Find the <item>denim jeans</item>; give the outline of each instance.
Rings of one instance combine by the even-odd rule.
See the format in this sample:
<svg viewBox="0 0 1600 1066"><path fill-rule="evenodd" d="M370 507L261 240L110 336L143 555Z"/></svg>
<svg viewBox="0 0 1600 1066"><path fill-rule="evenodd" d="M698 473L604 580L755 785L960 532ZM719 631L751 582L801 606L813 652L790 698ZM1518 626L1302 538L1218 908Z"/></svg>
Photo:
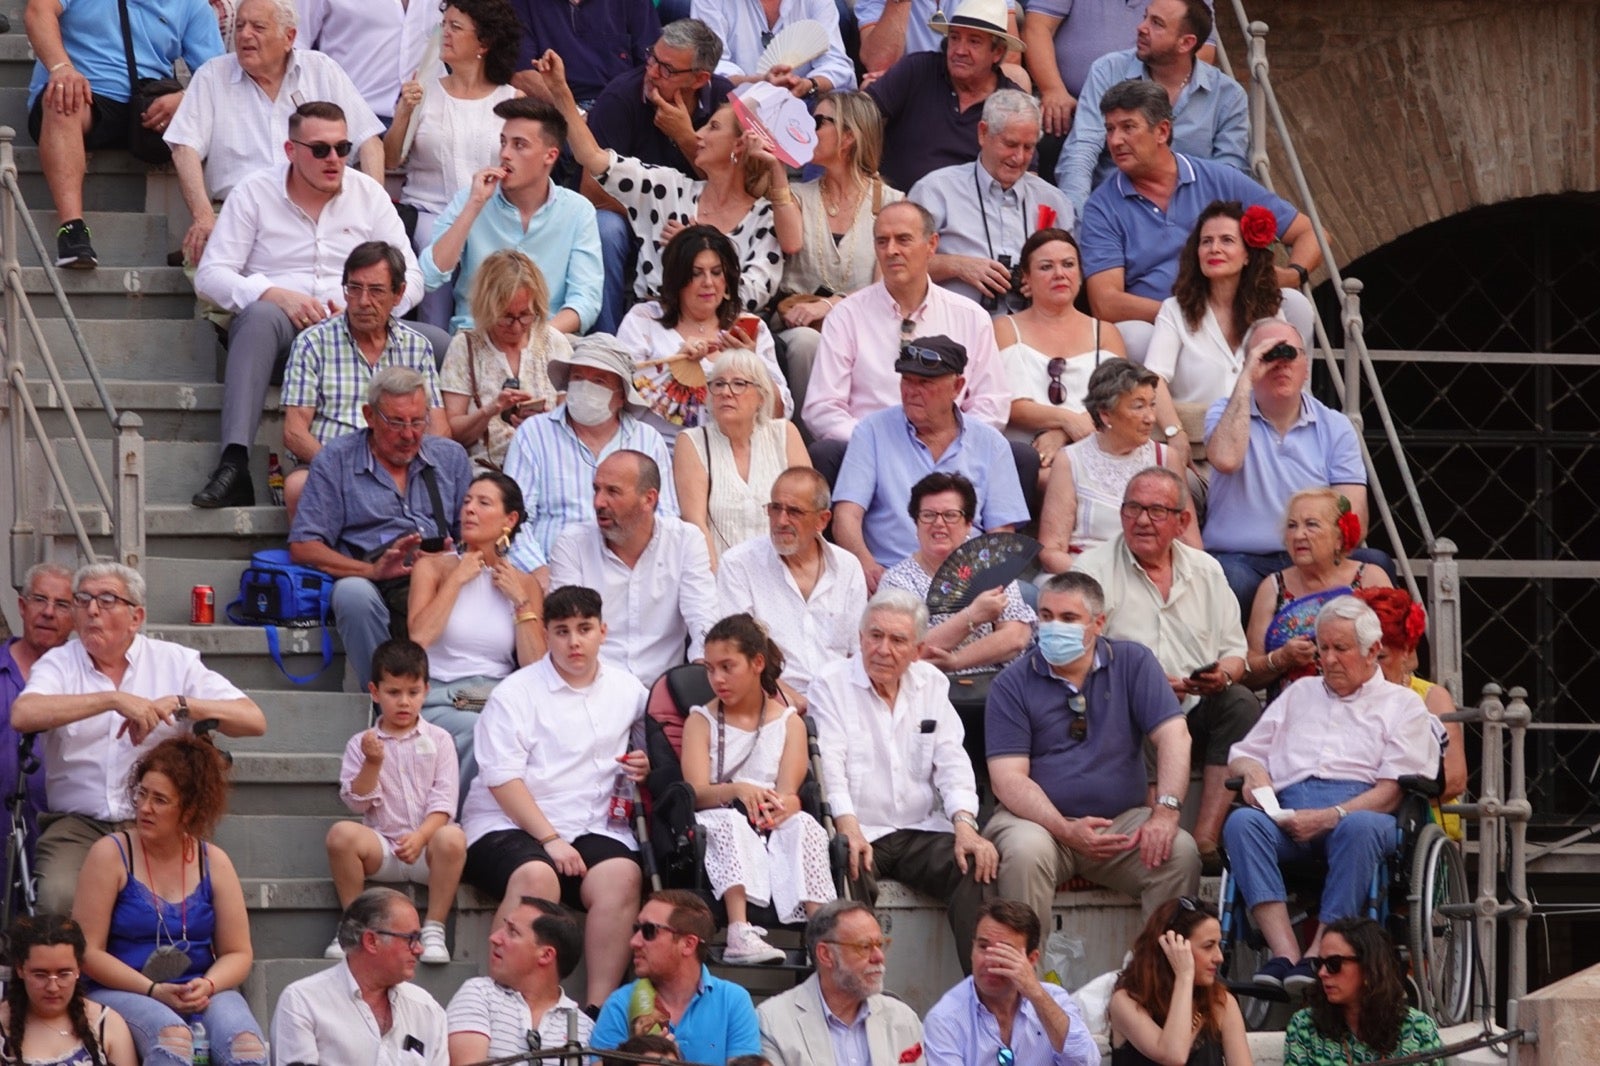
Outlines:
<svg viewBox="0 0 1600 1066"><path fill-rule="evenodd" d="M627 267L634 254L634 236L627 219L613 211L598 210L596 216L602 250L604 272L601 309L593 328L594 332L614 335L627 309Z"/></svg>
<svg viewBox="0 0 1600 1066"><path fill-rule="evenodd" d="M218 1066L256 1066L266 1062L265 1039L244 998L235 990L225 990L212 997L205 1011L196 1017L204 1024L210 1046L210 1061ZM140 1059L148 1066L188 1066L192 1056L179 1054L161 1043L160 1030L178 1025L187 1031L194 1019L181 1016L154 998L142 994L118 990L96 989L88 997L119 1012L129 1024ZM244 1033L254 1034L259 1051L247 1058L233 1054L233 1039Z"/></svg>
<svg viewBox="0 0 1600 1066"><path fill-rule="evenodd" d="M480 716L480 711L463 709L454 706L452 696L458 690L479 689L497 684L501 679L484 676L473 676L448 682L430 681L430 687L421 709L423 719L451 734L455 744L459 766L459 802L464 805L469 786L477 771L474 749L475 728Z"/></svg>
<svg viewBox="0 0 1600 1066"><path fill-rule="evenodd" d="M1319 919L1325 923L1345 917L1362 916L1373 876L1384 858L1394 853L1398 840L1397 822L1392 814L1353 810L1328 833L1307 843L1297 843L1262 811L1247 806L1233 811L1225 823L1223 834L1230 869L1249 907L1287 899L1280 863L1325 857L1329 870L1322 891ZM1301 810L1330 808L1368 790L1370 784L1312 778L1278 791L1279 804L1286 809Z"/></svg>

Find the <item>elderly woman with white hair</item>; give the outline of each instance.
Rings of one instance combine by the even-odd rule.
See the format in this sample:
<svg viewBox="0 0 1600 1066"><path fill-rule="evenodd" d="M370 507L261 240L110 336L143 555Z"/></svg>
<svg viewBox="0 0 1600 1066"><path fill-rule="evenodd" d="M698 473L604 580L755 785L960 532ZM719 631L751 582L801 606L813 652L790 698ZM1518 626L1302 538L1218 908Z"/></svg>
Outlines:
<svg viewBox="0 0 1600 1066"><path fill-rule="evenodd" d="M1414 690L1386 681L1378 664L1383 626L1370 606L1347 594L1328 601L1317 614L1315 633L1323 674L1292 682L1230 753L1229 773L1242 777L1244 806L1230 814L1223 831L1232 873L1273 956L1254 977L1256 984L1295 992L1311 987L1317 976L1302 954L1288 910L1280 862L1322 857L1329 865L1320 900L1319 927L1304 955L1318 956L1323 930L1335 920L1363 915L1368 888L1378 866L1395 848L1397 833L1394 815L1401 798L1400 779L1412 775L1435 776L1442 754L1433 717ZM1320 775L1330 767L1338 767L1338 777Z"/></svg>
<svg viewBox="0 0 1600 1066"><path fill-rule="evenodd" d="M1121 511L1126 486L1139 471L1151 466L1163 466L1184 475L1186 462L1178 450L1150 439L1156 423L1158 376L1122 358L1104 359L1091 374L1083 404L1095 427L1094 433L1057 451L1043 502L1040 524L1040 564L1049 574L1071 570L1075 556L1121 533ZM1195 549L1202 547L1193 516L1181 539Z"/></svg>
<svg viewBox="0 0 1600 1066"><path fill-rule="evenodd" d="M725 550L768 533L766 510L774 482L788 467L810 467L810 461L799 432L791 420L771 418L776 390L766 364L753 350L732 347L719 354L708 376L709 422L681 432L673 457L673 477L682 518L700 528L706 537L713 568Z"/></svg>

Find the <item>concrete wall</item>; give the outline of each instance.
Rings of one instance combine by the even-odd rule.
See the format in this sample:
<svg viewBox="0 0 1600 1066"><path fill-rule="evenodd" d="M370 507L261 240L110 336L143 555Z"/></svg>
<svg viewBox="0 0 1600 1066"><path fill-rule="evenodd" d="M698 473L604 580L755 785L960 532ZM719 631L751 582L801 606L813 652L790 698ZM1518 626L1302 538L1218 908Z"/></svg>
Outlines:
<svg viewBox="0 0 1600 1066"><path fill-rule="evenodd" d="M1600 1062L1600 965L1572 975L1529 994L1519 1001L1518 1026L1537 1034L1537 1043L1520 1046L1517 1051L1517 1066L1565 1066Z"/></svg>
<svg viewBox="0 0 1600 1066"><path fill-rule="evenodd" d="M1600 189L1600 164L1596 128L1600 110L1600 3L1595 0L1351 0L1313 4L1300 0L1244 0L1249 18L1267 23L1271 79L1282 101L1297 150L1342 264L1421 226L1475 207L1531 196ZM1231 0L1217 0L1224 39L1238 76L1246 74ZM1274 133L1271 139L1275 188L1293 201L1298 199Z"/></svg>

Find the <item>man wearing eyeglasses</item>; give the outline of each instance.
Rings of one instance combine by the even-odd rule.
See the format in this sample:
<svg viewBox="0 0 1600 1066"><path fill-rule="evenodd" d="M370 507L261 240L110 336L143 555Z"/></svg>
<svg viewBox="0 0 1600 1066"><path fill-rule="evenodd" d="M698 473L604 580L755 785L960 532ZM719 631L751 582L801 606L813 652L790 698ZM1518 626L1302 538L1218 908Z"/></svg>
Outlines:
<svg viewBox="0 0 1600 1066"><path fill-rule="evenodd" d="M377 240L400 249L405 263L405 289L395 309L403 314L422 297L422 277L401 222L383 185L362 173L346 171L346 160L353 150L343 109L327 101L301 104L288 119L288 139L282 144L288 165L259 171L240 183L229 197L209 240L194 279L197 294L231 313L221 426L222 458L192 502L195 507L253 506L256 498L248 464L273 372L282 365L298 332L339 314L345 305L343 264L357 245ZM414 327L432 342L437 357L448 345L448 335L420 324Z"/></svg>
<svg viewBox="0 0 1600 1066"><path fill-rule="evenodd" d="M367 385L376 372L386 366L406 366L422 374L427 384L429 434L450 437L442 402L433 346L428 339L394 316L394 309L404 293L406 264L400 249L377 240L359 244L345 261L343 289L346 311L301 332L294 342L284 374L281 403L284 410L283 448L303 465L287 473L284 500L292 522L312 459L332 438L366 428L362 410Z"/></svg>
<svg viewBox="0 0 1600 1066"><path fill-rule="evenodd" d="M639 912L630 943L635 981L620 987L607 998L591 1035L595 1049L614 1049L632 1035L657 1031L673 1036L685 1061L717 1066L736 1056L760 1054L761 1039L756 1012L748 992L740 985L712 976L705 963L716 927L707 903L689 890L671 889L653 892ZM648 984L652 994L640 997L635 988L642 982Z"/></svg>
<svg viewBox="0 0 1600 1066"><path fill-rule="evenodd" d="M774 480L768 507L769 538L753 538L726 551L717 570L718 612L721 617L747 611L763 623L784 654L785 666L780 682L791 702L803 708L811 680L824 666L859 654L857 622L867 602L866 582L859 562L847 551L822 537L832 517L831 494L825 480L811 467L793 467Z"/></svg>
<svg viewBox="0 0 1600 1066"><path fill-rule="evenodd" d="M10 798L16 790L21 767L19 746L22 735L11 725L11 706L27 684L33 666L45 653L66 643L74 629L71 570L57 564L41 563L29 568L17 601L23 632L0 646L0 797ZM26 825L26 839L30 857L37 834L37 814L47 809L45 774L40 749L34 748L35 768L28 776L27 790L22 812Z"/></svg>
<svg viewBox="0 0 1600 1066"><path fill-rule="evenodd" d="M835 900L820 907L807 920L806 939L816 963L815 973L795 988L764 1001L757 1011L761 1026L762 1052L773 1066L886 1066L921 1062L922 1024L910 1006L883 993L886 953L891 946L870 906L858 900Z"/></svg>
<svg viewBox="0 0 1600 1066"><path fill-rule="evenodd" d="M132 824L135 811L126 781L136 761L155 744L206 719L216 719L219 731L230 737L261 736L267 725L260 707L224 677L204 666L197 651L179 644L144 637L146 585L140 572L116 563L90 563L74 575L72 599L77 640L67 641L34 661L26 688L12 706L11 725L19 732L43 732L48 814L41 814L38 846L39 908L47 913L69 914L79 873L91 846L103 836Z"/></svg>
<svg viewBox="0 0 1600 1066"><path fill-rule="evenodd" d="M289 984L280 995L271 1022L272 1059L279 1063L316 1063L361 1066L404 1063L419 1066L450 1066L446 1013L426 991L411 982L421 950L421 922L411 901L391 888L368 888L346 908L339 923L338 940L346 953L337 965Z"/></svg>
<svg viewBox="0 0 1600 1066"><path fill-rule="evenodd" d="M1106 636L1145 644L1154 653L1185 712L1192 741L1191 756L1202 765L1203 787L1193 835L1208 874L1221 873L1221 858L1218 844L1232 795L1225 787L1229 748L1247 734L1260 716L1260 705L1253 693L1239 682L1245 671L1246 639L1235 600L1220 564L1210 555L1179 541L1192 519L1184 477L1164 467L1150 467L1129 479L1120 510L1122 533L1079 556L1072 569L1097 579L1106 595Z"/></svg>
<svg viewBox="0 0 1600 1066"><path fill-rule="evenodd" d="M1079 876L1140 900L1145 917L1164 901L1197 891L1201 866L1194 840L1177 825L1189 775L1190 737L1180 705L1155 655L1141 643L1105 638L1105 600L1099 582L1075 569L1048 579L1039 596L1037 646L994 678L986 708L985 729L990 780L1000 805L985 830L1001 852L997 895L1026 902L1048 926L1057 885ZM1155 798L1150 801L1142 746L1147 739L1156 752Z"/></svg>
<svg viewBox="0 0 1600 1066"><path fill-rule="evenodd" d="M361 692L368 688L373 654L383 640L406 638L410 571L419 551L450 551L458 531L458 511L473 474L465 450L451 438L428 434L430 410L425 376L410 367L392 366L379 369L367 383L363 430L333 438L314 457L288 538L291 560L335 577L332 604L335 622Z"/></svg>

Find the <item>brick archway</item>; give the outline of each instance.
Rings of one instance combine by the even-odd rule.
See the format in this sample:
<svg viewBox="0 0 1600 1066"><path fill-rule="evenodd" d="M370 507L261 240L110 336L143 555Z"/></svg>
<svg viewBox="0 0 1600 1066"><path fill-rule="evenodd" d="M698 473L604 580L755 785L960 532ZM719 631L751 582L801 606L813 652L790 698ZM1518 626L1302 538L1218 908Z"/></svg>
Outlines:
<svg viewBox="0 0 1600 1066"><path fill-rule="evenodd" d="M1359 0L1311 5L1302 0L1246 0L1248 15L1269 24L1268 51L1274 84L1283 102L1295 143L1340 261L1348 262L1420 227L1475 207L1541 195L1600 188L1600 1L1516 0ZM1279 191L1295 199L1287 162L1274 150L1273 175ZM1231 12L1223 15L1224 32L1238 72L1244 68Z"/></svg>

